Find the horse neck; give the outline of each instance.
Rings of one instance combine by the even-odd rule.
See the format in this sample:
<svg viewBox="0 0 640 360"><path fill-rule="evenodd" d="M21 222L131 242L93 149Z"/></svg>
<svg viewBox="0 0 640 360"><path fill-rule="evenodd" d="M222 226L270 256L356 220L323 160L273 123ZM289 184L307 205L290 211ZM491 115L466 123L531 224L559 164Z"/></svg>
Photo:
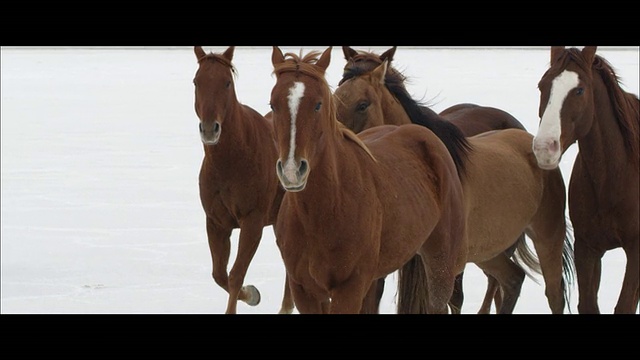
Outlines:
<svg viewBox="0 0 640 360"><path fill-rule="evenodd" d="M403 106L397 98L386 89L383 90L384 94L382 97L382 105L384 120L384 124L396 125L400 125L409 124L412 122L409 116L405 110Z"/></svg>
<svg viewBox="0 0 640 360"><path fill-rule="evenodd" d="M594 88L594 109L591 129L586 135L578 139L579 153L575 161L581 161L582 165L588 172L593 179L599 179L598 182L606 187L612 182L618 182L622 175L629 170L630 163L634 167L625 145L624 137L619 125L616 113L611 103L609 94L604 83L600 77L594 77L597 84ZM638 164L634 165L637 174ZM622 154L616 157L611 154Z"/></svg>
<svg viewBox="0 0 640 360"><path fill-rule="evenodd" d="M363 176L360 156L368 157L365 161L369 160L368 155L352 141L343 137L339 130L329 134L321 135L322 141L316 150L318 155L311 165L311 172L305 189L297 194L299 200L311 204L308 211L326 212L328 208L330 212L342 207L339 203L344 193L349 193L351 188L358 187Z"/></svg>

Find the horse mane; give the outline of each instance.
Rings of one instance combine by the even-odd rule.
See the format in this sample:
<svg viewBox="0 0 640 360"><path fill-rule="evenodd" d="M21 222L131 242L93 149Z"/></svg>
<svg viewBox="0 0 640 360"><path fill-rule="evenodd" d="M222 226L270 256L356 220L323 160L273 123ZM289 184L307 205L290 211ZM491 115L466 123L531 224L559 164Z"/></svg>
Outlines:
<svg viewBox="0 0 640 360"><path fill-rule="evenodd" d="M640 145L639 102L638 96L624 91L621 86L621 80L614 68L606 59L598 55L595 56L593 63L589 63L582 55L581 51L577 48L570 48L564 50L558 58L550 68L547 73L557 73L559 69L564 69L570 61L574 62L584 71L589 73L592 69L596 71L603 81L607 89L607 92L611 101L617 122L624 140L625 147L634 161L634 164L638 165L640 158Z"/></svg>
<svg viewBox="0 0 640 360"><path fill-rule="evenodd" d="M312 66L318 61L321 51L310 51L304 56L289 52L284 54L285 61L281 63L274 65L273 73L277 76L283 73L288 72L300 73L311 77L319 81L324 85L323 87L327 92L325 97L329 100L331 123L332 130L339 133L345 138L354 142L360 147L375 161L378 162L366 144L351 130L337 120L337 113L336 106L330 91L330 87L326 80L324 71L316 66Z"/></svg>
<svg viewBox="0 0 640 360"><path fill-rule="evenodd" d="M373 52L367 52L358 50L356 55L349 59L343 70L343 76L338 85L339 86L344 82L350 79L367 73L374 70L377 67L383 63L379 55ZM392 73L402 80L398 83L403 84L407 81L407 77L399 71L390 65L389 66L386 73Z"/></svg>
<svg viewBox="0 0 640 360"><path fill-rule="evenodd" d="M385 75L385 85L390 92L401 104L407 113L412 123L421 125L428 128L436 134L446 146L453 159L459 174L462 175L465 171L465 165L468 154L471 150L471 146L460 129L432 110L426 102L413 99L404 85L408 77L390 65ZM344 67L343 77L338 84L370 72L382 63L378 55L374 53L360 52L350 60Z"/></svg>
<svg viewBox="0 0 640 360"><path fill-rule="evenodd" d="M234 77L238 76L237 70L233 64L227 59L220 54L210 53L207 54L197 59L198 63L200 64L205 61L218 62L230 68L231 71Z"/></svg>
<svg viewBox="0 0 640 360"><path fill-rule="evenodd" d="M639 101L638 96L625 92L621 86L621 80L610 63L605 59L597 55L594 62L594 69L597 70L607 88L609 96L613 106L617 121L624 139L624 143L635 164L638 165L640 158L640 124L638 119L640 118Z"/></svg>

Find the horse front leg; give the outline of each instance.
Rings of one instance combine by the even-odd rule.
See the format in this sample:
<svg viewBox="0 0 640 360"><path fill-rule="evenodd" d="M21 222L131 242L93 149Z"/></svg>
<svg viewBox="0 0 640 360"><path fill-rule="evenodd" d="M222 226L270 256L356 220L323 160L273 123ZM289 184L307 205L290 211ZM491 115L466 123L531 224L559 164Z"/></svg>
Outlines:
<svg viewBox="0 0 640 360"><path fill-rule="evenodd" d="M377 280L367 280L358 276L353 276L349 279L341 283L330 291L331 295L330 314L356 314L361 313L362 308L367 292L371 294L369 290L374 288L377 284ZM371 293L375 295L375 292Z"/></svg>
<svg viewBox="0 0 640 360"><path fill-rule="evenodd" d="M228 293L229 289L228 275L227 268L230 255L230 237L233 230L218 226L207 216L206 223L206 229L209 247L212 263L212 277L216 284Z"/></svg>
<svg viewBox="0 0 640 360"><path fill-rule="evenodd" d="M329 313L329 300L328 296L320 299L315 295L309 291L302 285L292 280L291 277L288 277L288 284L296 307L300 314L325 314Z"/></svg>
<svg viewBox="0 0 640 360"><path fill-rule="evenodd" d="M287 273L285 276L284 293L282 301L280 310L279 310L278 314L292 314L295 306L289 283L289 277Z"/></svg>
<svg viewBox="0 0 640 360"><path fill-rule="evenodd" d="M615 314L635 314L638 308L639 298L639 280L640 272L639 263L640 251L637 240L633 246L624 248L627 260L624 278L619 298L614 311Z"/></svg>
<svg viewBox="0 0 640 360"><path fill-rule="evenodd" d="M588 241L576 234L574 243L575 265L578 288L578 304L577 306L579 314L600 314L598 302L598 295L601 273L601 259L605 252L597 251L587 245Z"/></svg>
<svg viewBox="0 0 640 360"><path fill-rule="evenodd" d="M240 300L251 306L255 306L259 304L261 299L258 289L252 285L243 286L244 280L250 264L254 256L260 242L263 231L263 225L260 221L260 218L245 219L241 223L237 255L233 266L229 274L229 299L226 314L235 314L237 310L237 301Z"/></svg>
<svg viewBox="0 0 640 360"><path fill-rule="evenodd" d="M379 314L380 302L384 291L385 281L385 277L375 280L374 280L363 302L360 314Z"/></svg>

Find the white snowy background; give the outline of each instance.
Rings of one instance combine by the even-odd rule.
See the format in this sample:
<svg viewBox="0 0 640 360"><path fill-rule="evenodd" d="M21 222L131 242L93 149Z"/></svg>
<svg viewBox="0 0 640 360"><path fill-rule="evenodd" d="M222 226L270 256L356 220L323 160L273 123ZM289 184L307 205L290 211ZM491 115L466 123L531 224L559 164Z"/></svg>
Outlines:
<svg viewBox="0 0 640 360"><path fill-rule="evenodd" d="M192 48L28 48L2 47L1 52L1 314L222 314L226 308L227 294L211 279L211 266L198 190L198 173L203 154L193 102L194 91L192 81L197 65ZM408 90L417 98L430 99L436 112L457 103L470 102L501 108L515 116L535 135L538 124L538 81L549 64L549 48L452 48L398 47L393 64L409 76ZM256 308L239 302L238 314L275 314L279 309L283 291L284 267L270 227L266 228L244 283L257 285L263 300ZM271 47L237 47L233 61L239 72L235 88L240 101L266 114L272 85ZM626 260L622 249L607 252L604 258L599 301L602 313L612 313L619 294ZM623 80L625 89L638 95L639 47L603 47L597 52L611 62ZM537 283L527 277L514 313L519 314L549 314L542 278ZM486 276L471 263L465 273L463 314L475 314L486 290ZM326 79L335 89L345 62L339 46L334 48ZM380 312L387 314L395 313L396 273L389 275ZM560 166L567 182L577 149L574 144L565 155ZM327 47L282 47L283 51L323 50ZM578 289L574 283L570 308L575 315ZM391 47L351 47L380 53ZM231 264L235 255L238 231L233 231ZM222 52L227 47L205 46L206 51Z"/></svg>

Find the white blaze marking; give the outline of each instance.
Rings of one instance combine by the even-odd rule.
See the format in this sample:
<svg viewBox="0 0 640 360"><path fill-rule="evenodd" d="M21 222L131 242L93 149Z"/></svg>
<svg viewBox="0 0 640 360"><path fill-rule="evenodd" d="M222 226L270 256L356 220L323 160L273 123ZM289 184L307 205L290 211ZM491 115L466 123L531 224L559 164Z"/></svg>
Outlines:
<svg viewBox="0 0 640 360"><path fill-rule="evenodd" d="M542 139L552 139L559 140L561 133L561 111L563 103L570 91L578 86L579 82L579 78L576 72L565 70L552 81L552 85L550 91L549 101L542 117L538 132L536 137Z"/></svg>
<svg viewBox="0 0 640 360"><path fill-rule="evenodd" d="M305 85L301 82L295 82L293 86L289 89L288 102L289 109L291 116L290 143L288 158L284 166L284 174L290 181L294 180L297 169L294 158L295 150L296 124L297 115L301 99L304 95Z"/></svg>

